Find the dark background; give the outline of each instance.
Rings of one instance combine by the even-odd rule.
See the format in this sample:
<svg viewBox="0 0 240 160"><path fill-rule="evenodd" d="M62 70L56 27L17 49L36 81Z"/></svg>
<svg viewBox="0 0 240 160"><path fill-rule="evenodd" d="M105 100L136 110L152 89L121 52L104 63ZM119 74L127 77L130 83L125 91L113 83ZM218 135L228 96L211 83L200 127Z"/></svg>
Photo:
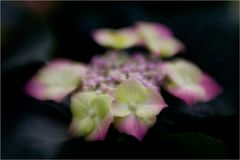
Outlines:
<svg viewBox="0 0 240 160"><path fill-rule="evenodd" d="M239 105L238 101L239 95L239 19L239 2L156 2L31 2L13 2L1 1L1 89L2 93L1 100L1 158L239 158ZM131 25L137 21L149 21L164 23L172 29L176 37L186 45L186 52L177 56L191 60L216 79L224 89L223 93L212 102L197 104L191 108L185 104L164 91L162 94L170 107L163 110L158 117L157 122L140 143L133 138L119 133L112 126L104 142L85 142L82 138L77 139L69 138L67 132L71 117L68 106L68 101L62 105L49 101L39 101L25 95L22 91L24 85L45 62L57 57L63 57L88 63L93 55L104 53L105 49L97 45L91 37L91 32L95 29L103 27L118 28Z"/></svg>

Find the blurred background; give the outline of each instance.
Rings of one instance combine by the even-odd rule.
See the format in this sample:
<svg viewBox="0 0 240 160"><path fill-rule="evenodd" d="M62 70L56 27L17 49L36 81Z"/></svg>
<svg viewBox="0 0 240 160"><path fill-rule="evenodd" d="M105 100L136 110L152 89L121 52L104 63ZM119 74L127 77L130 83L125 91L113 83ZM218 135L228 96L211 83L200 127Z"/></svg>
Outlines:
<svg viewBox="0 0 240 160"><path fill-rule="evenodd" d="M146 2L85 2L21 1L15 2L1 1L1 85L2 89L1 122L1 158L239 158L239 152L239 44L239 1L213 2L162 2L158 1ZM107 138L104 142L85 142L81 139L70 139L67 132L71 116L67 105L60 105L50 101L42 102L27 96L22 92L24 84L48 61L57 57L63 57L87 63L97 54L103 54L106 49L99 46L94 42L90 33L97 28L119 28L132 25L137 21L160 22L170 27L177 38L185 44L187 49L185 53L176 56L183 57L194 62L213 77L224 87L224 93L214 100L210 102L189 107L180 101L164 92L162 93L170 107L162 111L158 118L157 123L140 143L133 138L120 134L111 127ZM192 133L187 135L184 133Z"/></svg>

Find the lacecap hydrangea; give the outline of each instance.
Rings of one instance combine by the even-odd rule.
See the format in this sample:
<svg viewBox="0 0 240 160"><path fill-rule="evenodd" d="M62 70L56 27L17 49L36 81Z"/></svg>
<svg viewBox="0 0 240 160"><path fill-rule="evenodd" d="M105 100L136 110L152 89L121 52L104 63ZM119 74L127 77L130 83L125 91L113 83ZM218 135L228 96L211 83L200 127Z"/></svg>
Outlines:
<svg viewBox="0 0 240 160"><path fill-rule="evenodd" d="M142 140L149 129L155 124L157 115L168 106L161 95L161 89L164 89L174 96L182 100L191 107L200 102L207 102L213 99L221 93L222 89L218 83L196 65L190 61L179 58L168 60L164 58L171 57L179 53L184 52L186 48L181 41L174 37L173 32L166 26L160 23L138 22L132 26L119 29L104 28L95 30L92 34L96 43L109 49L105 54L94 56L89 64L85 64L71 60L63 59L56 59L49 62L34 75L25 86L25 93L39 100L52 100L61 103L67 95L71 95L70 109L72 114L72 121L69 128L70 136L83 137L87 140L104 140L111 124L121 133L136 137L138 140ZM147 53L137 52L130 53L125 50L128 48L138 46L147 48Z"/></svg>

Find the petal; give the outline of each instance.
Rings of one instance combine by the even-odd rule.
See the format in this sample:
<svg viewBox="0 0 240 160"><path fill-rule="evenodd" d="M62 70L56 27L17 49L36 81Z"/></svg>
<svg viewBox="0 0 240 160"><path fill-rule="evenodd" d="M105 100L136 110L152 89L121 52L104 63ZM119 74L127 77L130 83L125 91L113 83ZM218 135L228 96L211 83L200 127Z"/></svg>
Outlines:
<svg viewBox="0 0 240 160"><path fill-rule="evenodd" d="M60 86L45 86L44 92L42 93L44 93L44 97L46 97L43 99L49 99L53 100L57 102L61 102L67 94L74 90L75 87L71 86L65 87L64 88Z"/></svg>
<svg viewBox="0 0 240 160"><path fill-rule="evenodd" d="M26 93L38 99L43 100L53 100L59 102L68 94L78 87L79 84L81 83L82 79L85 75L86 71L86 67L83 65L69 60L63 59L56 59L49 63L44 67L38 71L36 75L28 82L25 88Z"/></svg>
<svg viewBox="0 0 240 160"><path fill-rule="evenodd" d="M72 123L71 124L71 131L74 133L71 133L75 136L85 136L89 134L93 131L96 126L94 119L89 116L87 117L86 117L82 119L73 119Z"/></svg>
<svg viewBox="0 0 240 160"><path fill-rule="evenodd" d="M111 115L109 113L103 120L97 119L96 127L92 132L92 133L87 136L86 139L90 141L100 140L104 140L105 138L110 125L111 124L113 119Z"/></svg>
<svg viewBox="0 0 240 160"><path fill-rule="evenodd" d="M176 60L166 63L162 66L166 73L167 77L167 79L164 85L168 92L184 101L189 105L192 105L197 102L201 100L204 96L204 90L199 85L202 75L202 71L194 64L186 60L180 59L176 59Z"/></svg>
<svg viewBox="0 0 240 160"><path fill-rule="evenodd" d="M202 75L202 71L194 64L186 60L178 58L170 62L166 62L162 65L162 69L166 72L166 74L170 80L172 82L178 86L183 86L188 85L195 84L199 83L200 80Z"/></svg>
<svg viewBox="0 0 240 160"><path fill-rule="evenodd" d="M99 44L103 46L108 47L119 49L122 49L131 47L138 44L140 39L135 29L133 28L123 28L118 30L108 29L101 29L97 30L93 33L93 37L95 41Z"/></svg>
<svg viewBox="0 0 240 160"><path fill-rule="evenodd" d="M170 57L185 49L183 44L177 39L176 38L168 37L169 38L165 38L155 42L156 44L152 45L154 46L152 48L150 44L149 46L151 50L152 50L153 54L157 55L161 55L161 57Z"/></svg>
<svg viewBox="0 0 240 160"><path fill-rule="evenodd" d="M154 107L144 107L146 108L139 109L136 111L136 115L139 120L141 120L141 122L149 128L154 125L156 121L156 117L157 117L155 113L154 112Z"/></svg>
<svg viewBox="0 0 240 160"><path fill-rule="evenodd" d="M193 86L185 86L172 88L172 87L167 88L168 92L177 97L181 99L187 103L187 104L191 106L192 105L198 102L201 102L204 97L205 97L205 93L203 89L204 88L200 88L202 87L195 85L191 85Z"/></svg>
<svg viewBox="0 0 240 160"><path fill-rule="evenodd" d="M124 81L115 89L115 94L116 100L122 103L130 105L135 104L135 105L143 102L148 99L148 94L147 90L139 81L132 78Z"/></svg>
<svg viewBox="0 0 240 160"><path fill-rule="evenodd" d="M155 36L168 37L172 37L173 35L172 31L166 26L162 24L158 23L148 22L138 22L137 25L138 29L140 29L140 32L144 32L143 34Z"/></svg>
<svg viewBox="0 0 240 160"><path fill-rule="evenodd" d="M178 59L174 61L167 63L164 64L163 67L167 75L166 82L165 80L164 86L171 94L185 101L187 104L192 105L198 102L205 102L214 98L221 92L221 89L219 85L213 80L208 76L201 71L196 65L192 63L182 59Z"/></svg>
<svg viewBox="0 0 240 160"><path fill-rule="evenodd" d="M166 107L167 107L167 105L164 100L162 96L161 97L160 92L157 91L152 89L148 89L149 96L150 94L148 101L146 102L154 105L157 105L160 110L161 110Z"/></svg>
<svg viewBox="0 0 240 160"><path fill-rule="evenodd" d="M143 138L147 131L149 127L149 126L145 124L140 120L133 114L130 115L126 117L120 118L115 119L115 127L122 133L124 133L135 137L139 140L141 140Z"/></svg>
<svg viewBox="0 0 240 160"><path fill-rule="evenodd" d="M44 96L45 86L40 83L36 78L37 77L33 77L26 85L24 89L25 93L40 100L44 100L45 98Z"/></svg>
<svg viewBox="0 0 240 160"><path fill-rule="evenodd" d="M84 93L80 93L74 94L71 98L71 111L73 115L73 117L80 119L81 119L87 116L88 114L89 109L91 106L91 101L96 97L96 93L94 92L82 92Z"/></svg>
<svg viewBox="0 0 240 160"><path fill-rule="evenodd" d="M143 104L138 107L136 111L136 115L140 118L146 118L150 117L150 118L156 115L158 115L163 108L167 107L167 106L162 97L158 92L152 89L148 89L149 95L149 99Z"/></svg>
<svg viewBox="0 0 240 160"><path fill-rule="evenodd" d="M154 55L160 56L163 57L168 57L172 56L185 49L184 45L178 40L174 37L172 32L165 26L161 24L156 23L152 23L140 22L141 23L137 23L137 26L139 33L141 36L143 42L149 49L153 54Z"/></svg>
<svg viewBox="0 0 240 160"><path fill-rule="evenodd" d="M85 76L86 72L87 71L85 66L79 63L74 62L69 60L63 59L56 59L49 63L38 72L37 77L41 83L46 84L44 85L59 86L69 86L73 85L74 86L78 85L79 81Z"/></svg>
<svg viewBox="0 0 240 160"><path fill-rule="evenodd" d="M53 100L57 102L61 102L64 97L69 93L74 90L75 87L70 86L66 87L56 86L51 86L42 84L39 80L34 77L27 83L24 89L26 94L27 94L40 100Z"/></svg>
<svg viewBox="0 0 240 160"><path fill-rule="evenodd" d="M105 94L103 94L96 96L91 102L91 106L95 109L96 115L100 118L104 118L109 111L110 110L112 98L109 96Z"/></svg>
<svg viewBox="0 0 240 160"><path fill-rule="evenodd" d="M114 104L113 102L113 105L111 109L111 111L113 115L113 116L118 117L124 117L129 115L130 113L131 115L131 112L127 105L125 104L123 104L115 102Z"/></svg>
<svg viewBox="0 0 240 160"><path fill-rule="evenodd" d="M209 75L205 74L202 77L201 82L200 80L200 85L202 86L204 90L206 95L204 99L204 101L208 101L213 99L220 94L223 90L218 83L214 81Z"/></svg>

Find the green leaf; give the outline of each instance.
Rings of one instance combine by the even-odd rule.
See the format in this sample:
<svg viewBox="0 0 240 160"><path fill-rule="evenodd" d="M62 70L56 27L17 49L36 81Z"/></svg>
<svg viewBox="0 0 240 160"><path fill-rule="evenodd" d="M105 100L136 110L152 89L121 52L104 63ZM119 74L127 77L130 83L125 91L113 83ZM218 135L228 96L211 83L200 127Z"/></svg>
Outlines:
<svg viewBox="0 0 240 160"><path fill-rule="evenodd" d="M167 143L168 145L173 147L171 148L174 150L178 150L184 157L185 158L230 158L230 156L224 144L224 143L217 139L208 136L201 133L183 133L185 134L165 135L161 136L161 140L163 143Z"/></svg>
<svg viewBox="0 0 240 160"><path fill-rule="evenodd" d="M135 105L140 104L147 100L148 96L149 96L147 90L139 81L133 79L129 79L124 81L116 88L115 93L116 98L119 102L130 105Z"/></svg>

